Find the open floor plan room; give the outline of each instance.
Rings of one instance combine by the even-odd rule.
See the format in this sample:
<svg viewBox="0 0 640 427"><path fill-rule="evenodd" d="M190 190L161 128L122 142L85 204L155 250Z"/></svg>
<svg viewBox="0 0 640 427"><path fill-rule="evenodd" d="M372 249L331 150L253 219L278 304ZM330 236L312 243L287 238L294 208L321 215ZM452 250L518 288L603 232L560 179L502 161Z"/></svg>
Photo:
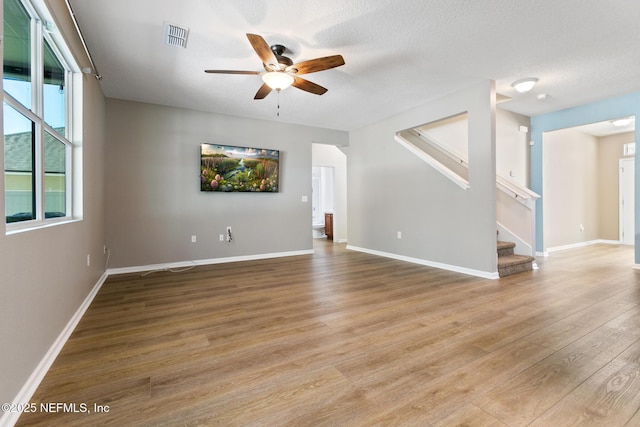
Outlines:
<svg viewBox="0 0 640 427"><path fill-rule="evenodd" d="M87 411L23 414L17 425L160 425L369 426L376 425L491 426L640 425L640 271L633 269L633 247L601 244L563 251L538 261L542 268L497 280L488 280L348 250L343 245L317 240L311 255L203 266L179 273L125 274L108 278L33 397L35 403L65 402Z"/></svg>

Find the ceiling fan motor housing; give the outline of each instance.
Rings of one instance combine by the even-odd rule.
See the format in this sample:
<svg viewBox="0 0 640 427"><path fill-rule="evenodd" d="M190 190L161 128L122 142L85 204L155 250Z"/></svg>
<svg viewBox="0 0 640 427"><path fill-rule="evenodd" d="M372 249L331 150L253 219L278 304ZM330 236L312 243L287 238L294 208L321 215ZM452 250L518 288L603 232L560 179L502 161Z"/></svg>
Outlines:
<svg viewBox="0 0 640 427"><path fill-rule="evenodd" d="M286 49L286 47L282 45L278 44L275 44L271 46L270 47L276 58L279 64L284 65L283 69L284 68L288 66L293 65L293 61L289 58L283 55Z"/></svg>

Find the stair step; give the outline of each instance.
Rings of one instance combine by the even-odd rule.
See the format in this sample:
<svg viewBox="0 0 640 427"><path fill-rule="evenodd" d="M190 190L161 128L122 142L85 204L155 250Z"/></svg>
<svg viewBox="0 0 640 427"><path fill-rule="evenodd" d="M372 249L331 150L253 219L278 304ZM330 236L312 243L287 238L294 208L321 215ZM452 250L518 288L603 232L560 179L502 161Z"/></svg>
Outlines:
<svg viewBox="0 0 640 427"><path fill-rule="evenodd" d="M515 247L515 243L513 242L501 241L497 241L497 245L498 249L507 248L513 248Z"/></svg>
<svg viewBox="0 0 640 427"><path fill-rule="evenodd" d="M521 255L511 255L498 258L498 267L506 267L523 263L535 261L535 258L531 256Z"/></svg>
<svg viewBox="0 0 640 427"><path fill-rule="evenodd" d="M497 249L498 255L499 257L513 255L514 253L515 243L511 242L502 241L498 241L497 244Z"/></svg>
<svg viewBox="0 0 640 427"><path fill-rule="evenodd" d="M505 256L498 256L498 272L500 277L503 277L522 272L529 271L533 270L533 263L535 260L535 258L531 256L519 255L509 255Z"/></svg>

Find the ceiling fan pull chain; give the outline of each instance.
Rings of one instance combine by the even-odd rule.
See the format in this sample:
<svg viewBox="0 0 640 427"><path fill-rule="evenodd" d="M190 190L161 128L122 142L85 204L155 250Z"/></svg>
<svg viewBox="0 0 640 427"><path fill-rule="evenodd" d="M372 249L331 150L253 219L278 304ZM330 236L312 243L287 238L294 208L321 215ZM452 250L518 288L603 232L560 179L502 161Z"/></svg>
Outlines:
<svg viewBox="0 0 640 427"><path fill-rule="evenodd" d="M276 89L277 97L277 117L281 116L280 115L280 106L279 99L280 89Z"/></svg>

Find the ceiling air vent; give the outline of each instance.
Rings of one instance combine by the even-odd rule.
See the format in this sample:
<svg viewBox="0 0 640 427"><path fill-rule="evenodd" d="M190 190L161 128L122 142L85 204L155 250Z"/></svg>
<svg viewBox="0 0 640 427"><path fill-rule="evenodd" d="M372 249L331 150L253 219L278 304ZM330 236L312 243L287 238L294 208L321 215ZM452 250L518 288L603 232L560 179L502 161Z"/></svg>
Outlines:
<svg viewBox="0 0 640 427"><path fill-rule="evenodd" d="M164 36L166 44L172 46L186 48L187 38L190 29L181 27L165 22L164 25Z"/></svg>

